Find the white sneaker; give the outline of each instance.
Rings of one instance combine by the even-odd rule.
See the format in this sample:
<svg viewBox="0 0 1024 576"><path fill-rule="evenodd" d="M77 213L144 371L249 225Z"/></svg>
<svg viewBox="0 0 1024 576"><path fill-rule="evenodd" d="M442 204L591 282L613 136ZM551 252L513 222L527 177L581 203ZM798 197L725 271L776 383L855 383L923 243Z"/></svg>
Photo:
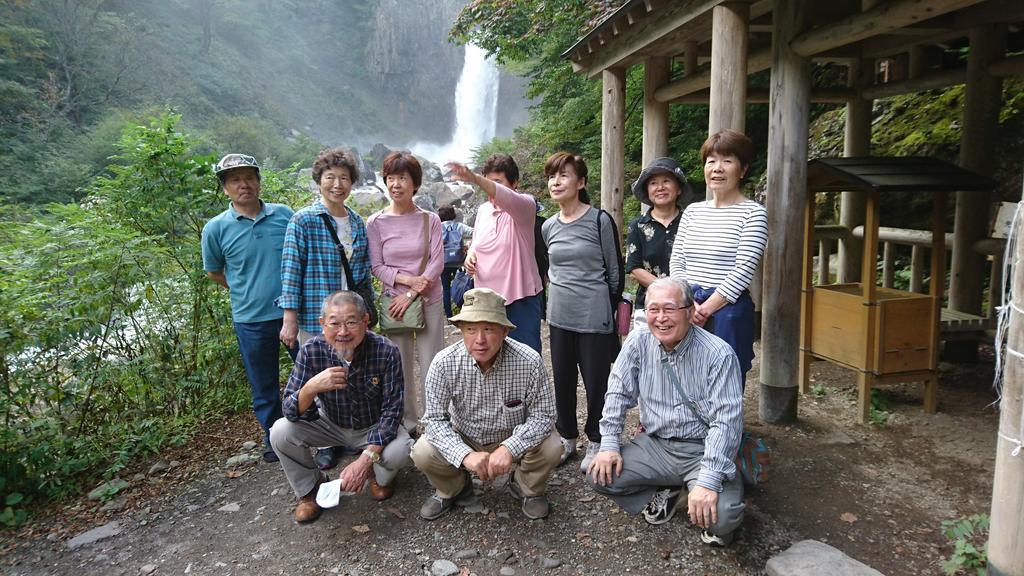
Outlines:
<svg viewBox="0 0 1024 576"><path fill-rule="evenodd" d="M585 474L587 471L591 462L600 450L600 444L592 442L588 446L587 451L580 465L580 471Z"/></svg>
<svg viewBox="0 0 1024 576"><path fill-rule="evenodd" d="M726 547L733 541L733 532L725 535L717 535L706 530L702 530L700 536L701 541L704 543L714 547Z"/></svg>
<svg viewBox="0 0 1024 576"><path fill-rule="evenodd" d="M561 439L563 450L559 463L560 466L566 463L576 452L576 439L569 439L562 437Z"/></svg>

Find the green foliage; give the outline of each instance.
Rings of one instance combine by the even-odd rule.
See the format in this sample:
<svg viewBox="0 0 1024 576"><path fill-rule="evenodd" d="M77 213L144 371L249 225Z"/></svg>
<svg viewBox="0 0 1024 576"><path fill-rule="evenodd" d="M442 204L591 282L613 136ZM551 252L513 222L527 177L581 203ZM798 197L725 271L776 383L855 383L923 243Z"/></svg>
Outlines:
<svg viewBox="0 0 1024 576"><path fill-rule="evenodd" d="M811 394L817 398L823 398L827 393L827 391L823 384L819 382L814 384L811 388Z"/></svg>
<svg viewBox="0 0 1024 576"><path fill-rule="evenodd" d="M203 224L227 204L211 172L214 156L194 153L195 140L176 129L181 117L166 113L145 125L130 125L121 137L113 163L89 188L86 200L78 205L51 204L39 213L11 207L0 213L0 381L0 421L0 495L12 512L0 514L0 521L15 523L24 520L23 508L33 498L61 497L78 490L81 482L114 475L138 455L184 439L199 419L244 408L249 399L231 326L227 293L206 278L200 260L200 235ZM268 199L287 197L292 177L265 169L264 181Z"/></svg>
<svg viewBox="0 0 1024 576"><path fill-rule="evenodd" d="M987 572L987 544L986 540L990 521L989 516L984 514L977 514L956 520L942 521L943 534L953 543L954 551L951 557L943 561L942 568L948 576L959 574L974 574L978 576L984 576Z"/></svg>
<svg viewBox="0 0 1024 576"><path fill-rule="evenodd" d="M882 426L888 423L890 417L888 397L884 391L877 389L872 389L870 402L868 419L871 424L878 426Z"/></svg>

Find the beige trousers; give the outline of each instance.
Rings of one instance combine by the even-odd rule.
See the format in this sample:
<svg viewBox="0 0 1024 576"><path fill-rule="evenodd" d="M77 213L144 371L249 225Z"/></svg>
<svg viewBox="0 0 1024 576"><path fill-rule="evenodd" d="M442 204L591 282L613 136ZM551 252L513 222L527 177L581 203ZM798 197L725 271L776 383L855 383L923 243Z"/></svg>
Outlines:
<svg viewBox="0 0 1024 576"><path fill-rule="evenodd" d="M390 334L384 334L399 347L404 379L404 425L409 430L414 430L425 409L425 388L424 383L427 370L434 357L444 346L444 332L446 320L443 309L443 304L440 300L436 303L424 305L425 328L419 331ZM419 360L420 372L418 377L413 373L417 355Z"/></svg>
<svg viewBox="0 0 1024 576"><path fill-rule="evenodd" d="M518 463L514 478L524 496L538 496L546 493L548 480L554 470L558 466L562 452L562 446L558 433L553 430L540 445L524 454ZM411 457L416 467L426 475L428 480L442 498L452 498L459 494L465 485L466 475L463 468L452 466L423 434L413 446ZM492 452L500 446L500 442L486 445L481 445L461 434L464 441L475 451Z"/></svg>

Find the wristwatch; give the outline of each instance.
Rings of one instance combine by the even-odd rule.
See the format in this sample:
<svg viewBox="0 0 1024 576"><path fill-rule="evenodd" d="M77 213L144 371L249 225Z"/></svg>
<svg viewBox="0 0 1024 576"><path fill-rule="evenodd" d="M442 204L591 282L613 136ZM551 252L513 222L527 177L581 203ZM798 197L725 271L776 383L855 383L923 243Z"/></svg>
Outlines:
<svg viewBox="0 0 1024 576"><path fill-rule="evenodd" d="M405 295L407 299L411 300L415 298L417 294L415 292L411 291L406 291Z"/></svg>
<svg viewBox="0 0 1024 576"><path fill-rule="evenodd" d="M362 455L366 456L375 464L380 462L381 458L379 453L374 451L368 450L363 450Z"/></svg>

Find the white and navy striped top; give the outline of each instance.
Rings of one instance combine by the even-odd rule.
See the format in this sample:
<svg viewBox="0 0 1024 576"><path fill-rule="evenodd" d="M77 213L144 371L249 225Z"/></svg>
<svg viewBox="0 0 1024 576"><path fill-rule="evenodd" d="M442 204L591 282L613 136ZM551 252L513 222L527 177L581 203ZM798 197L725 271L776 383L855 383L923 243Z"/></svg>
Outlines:
<svg viewBox="0 0 1024 576"><path fill-rule="evenodd" d="M734 478L736 471L734 460L739 448L743 427L743 388L737 355L725 341L699 327L691 326L683 340L668 353L649 330L633 330L625 340L611 371L600 424L601 450L619 451L619 438L624 428L626 411L642 400L641 422L649 435L669 439L703 440L705 447L697 480L698 485L720 493L724 480ZM686 394L702 414L696 415L683 399L667 374L662 360L667 357L667 364L676 374Z"/></svg>
<svg viewBox="0 0 1024 576"><path fill-rule="evenodd" d="M755 271L763 255L768 236L767 223L767 213L764 207L752 200L746 200L727 207L715 208L710 200L689 205L681 217L670 261L670 276L706 288L715 288L729 303L734 303L750 285Z"/></svg>

